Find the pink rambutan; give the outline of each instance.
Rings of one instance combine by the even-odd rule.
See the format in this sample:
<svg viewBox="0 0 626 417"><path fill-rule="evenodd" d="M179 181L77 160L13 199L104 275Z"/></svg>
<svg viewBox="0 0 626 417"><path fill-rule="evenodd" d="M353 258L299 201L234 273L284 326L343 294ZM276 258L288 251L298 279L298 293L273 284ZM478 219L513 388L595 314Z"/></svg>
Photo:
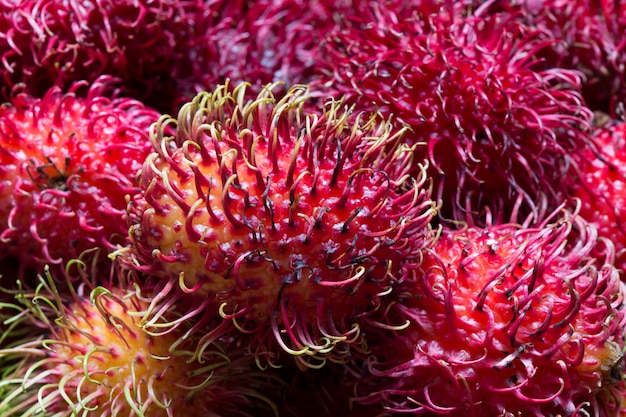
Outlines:
<svg viewBox="0 0 626 417"><path fill-rule="evenodd" d="M192 42L188 53L192 57L191 76L180 83L189 101L199 92L213 90L228 79L235 83L246 82L250 84L249 90L258 94L266 84L277 82L284 83L275 87L274 94L284 93L290 85L308 83L314 73L316 51L324 35L336 27L335 14L340 10L348 7L343 0L336 1L320 0L309 1L297 0L261 0L253 2L239 1L209 0L204 13L195 22L197 35L196 40Z"/></svg>
<svg viewBox="0 0 626 417"><path fill-rule="evenodd" d="M198 92L213 89L227 78L236 83L244 81L250 83L250 90L257 93L268 83L283 82L287 88L295 84L305 84L315 78L319 44L327 35L349 21L352 16L370 12L379 6L380 1L320 0L309 1L297 0L261 0L253 2L214 0L208 0L206 12L197 20L198 37L192 48L194 74L191 81L195 81ZM400 12L418 9L426 13L436 11L443 2L439 0L384 0L385 6Z"/></svg>
<svg viewBox="0 0 626 417"><path fill-rule="evenodd" d="M189 41L196 40L195 23L204 8L203 1L159 1L101 0L97 1L21 0L17 1L5 0L0 2L0 82L7 94L15 84L24 83L28 86L28 92L37 97L42 97L49 88L56 86L66 89L74 82L84 80L92 82L99 76L107 74L123 79L122 91L161 110L170 111L171 102L177 97L176 78L188 76L186 72L190 66Z"/></svg>
<svg viewBox="0 0 626 417"><path fill-rule="evenodd" d="M557 198L561 177L567 172L569 155L585 146L592 115L579 94L581 75L574 71L552 68L540 71L534 69L536 56L547 44L539 34L503 15L469 16L443 8L441 13L422 16L416 12L400 14L381 5L375 12L332 34L321 48L320 65L321 78L313 83L314 94L344 96L348 103L356 103L356 110L368 109L378 111L411 128L404 140L415 147L415 161L429 160L429 175L433 178L436 197L442 204L440 215L445 218L482 222L487 209L505 220L532 213L538 222L548 211L544 207L546 203L553 209L561 202Z"/></svg>
<svg viewBox="0 0 626 417"><path fill-rule="evenodd" d="M565 198L578 198L581 203L580 215L597 227L599 235L612 241L616 250L616 265L623 274L626 269L626 123L613 121L607 121L604 125L595 128L592 137L593 146L588 147L577 159L577 175L567 177L568 190Z"/></svg>
<svg viewBox="0 0 626 417"><path fill-rule="evenodd" d="M98 249L108 251L125 242L128 228L123 218L126 212L126 194L136 194L135 174L150 151L147 128L160 117L157 112L132 99L104 97L108 87L107 79L103 78L86 89L83 83L75 84L69 92L63 94L57 87L53 88L41 99L37 99L19 90L15 91L11 101L0 106L0 257L13 256L23 265L37 269L46 264L62 265L70 259L78 258L83 251Z"/></svg>
<svg viewBox="0 0 626 417"><path fill-rule="evenodd" d="M379 1L323 0L261 0L253 2L214 0L208 0L206 11L196 22L198 35L189 52L193 57L193 76L182 85L192 84L196 92L211 90L228 79L236 83L244 81L250 83L250 90L257 93L268 83L283 82L285 87L278 86L274 90L275 96L284 93L289 86L296 84L306 84L316 78L319 53L318 49L324 38L341 26L337 22L345 22L352 16L368 12L379 7ZM438 0L385 0L383 5L400 13L418 9L426 16L439 9L444 1ZM465 6L466 1L457 1L455 7Z"/></svg>
<svg viewBox="0 0 626 417"><path fill-rule="evenodd" d="M124 266L155 276L202 300L244 332L257 335L259 356L275 351L276 343L302 361L336 359L349 353L345 346L362 344L356 318L377 307L380 299L398 282L410 277L410 269L422 248L431 245L432 235L429 225L435 211L424 174L412 180L405 174L413 163L411 152L400 145L402 133L376 117L362 120L338 103L330 101L321 114L302 112L308 90L301 86L292 87L280 101L274 98L271 85L255 97L248 96L245 83L233 88L227 84L210 93L203 93L182 107L177 120L166 116L151 129L155 152L146 160L140 175L141 192L129 205L131 245L117 254ZM176 135L168 135L165 129L174 125Z"/></svg>
<svg viewBox="0 0 626 417"><path fill-rule="evenodd" d="M559 67L578 70L585 75L582 91L587 105L593 110L602 111L621 118L626 117L626 55L623 38L626 27L626 10L622 1L549 0L535 1L524 0L502 1L489 1L482 13L502 13L511 15L524 24L542 32L544 38L552 43L540 53L543 68Z"/></svg>
<svg viewBox="0 0 626 417"><path fill-rule="evenodd" d="M392 332L382 331L371 337L373 357L364 365L365 375L358 383L358 402L381 404L391 411L416 415L483 416L617 416L624 391L623 372L626 320L624 305L624 287L612 263L613 249L609 241L597 238L594 228L578 216L565 213L534 228L516 224L501 224L479 228L470 227L456 231L445 229L433 249L425 253L420 275L388 312L383 328L407 321Z"/></svg>
<svg viewBox="0 0 626 417"><path fill-rule="evenodd" d="M39 415L72 416L165 417L274 415L274 406L260 391L265 385L279 383L255 369L254 360L232 341L222 340L202 341L195 337L188 337L182 327L168 332L154 333L142 323L151 296L136 289L126 291L116 287L96 287L90 291L83 286L61 292L54 282L60 279L47 272L35 290L16 290L16 304L24 310L15 316L21 327L30 329L30 334L19 341L0 347L0 367L3 377L0 383L0 414L4 417ZM177 319L176 311L171 311L171 318Z"/></svg>

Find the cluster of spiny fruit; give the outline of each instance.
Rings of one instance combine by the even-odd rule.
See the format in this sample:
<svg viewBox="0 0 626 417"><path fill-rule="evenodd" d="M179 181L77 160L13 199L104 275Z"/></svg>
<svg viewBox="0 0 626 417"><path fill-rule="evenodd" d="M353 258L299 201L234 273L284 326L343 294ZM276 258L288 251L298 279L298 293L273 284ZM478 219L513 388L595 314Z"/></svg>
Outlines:
<svg viewBox="0 0 626 417"><path fill-rule="evenodd" d="M353 0L100 0L96 1L0 0L0 288L0 417L376 416L426 415L493 417L562 416L626 416L623 354L626 347L626 165L626 49L626 5L614 1L542 0Z"/></svg>

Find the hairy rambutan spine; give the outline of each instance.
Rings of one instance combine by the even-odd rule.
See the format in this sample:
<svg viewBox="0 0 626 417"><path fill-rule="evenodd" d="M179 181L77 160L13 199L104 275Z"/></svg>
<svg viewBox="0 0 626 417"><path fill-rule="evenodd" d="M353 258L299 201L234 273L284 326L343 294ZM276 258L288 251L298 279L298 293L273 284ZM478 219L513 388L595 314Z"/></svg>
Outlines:
<svg viewBox="0 0 626 417"><path fill-rule="evenodd" d="M147 158L139 177L144 192L129 204L131 246L118 252L122 265L175 282L185 294L208 298L223 317L246 333L257 333L263 344L270 342L262 332L269 325L280 348L301 358L309 356L323 362L339 351L338 360L347 353L335 346L363 344L355 318L378 306L379 299L410 274L408 261L433 242L429 223L436 212L424 168L415 178L408 175L413 163L413 151L402 143L404 129L395 129L376 115L364 119L339 102L329 101L321 114L303 112L308 90L302 86L291 87L282 99L275 99L272 84L251 100L243 83L232 89L227 83L210 93L202 93L182 107L177 120L164 116L152 128L151 135L155 152Z"/></svg>

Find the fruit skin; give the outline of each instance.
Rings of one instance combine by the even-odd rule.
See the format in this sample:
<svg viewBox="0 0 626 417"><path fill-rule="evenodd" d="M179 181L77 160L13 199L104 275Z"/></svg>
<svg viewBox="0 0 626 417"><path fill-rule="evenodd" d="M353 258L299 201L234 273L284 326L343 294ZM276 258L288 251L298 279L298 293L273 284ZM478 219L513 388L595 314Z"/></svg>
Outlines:
<svg viewBox="0 0 626 417"><path fill-rule="evenodd" d="M440 217L484 225L487 212L494 213L502 222L533 215L538 223L559 204L558 193L562 176L567 172L569 156L585 146L592 115L580 96L581 73L557 68L536 70L535 56L550 44L536 31L530 30L509 16L500 14L481 16L477 9L470 17L450 10L452 2L439 13L431 14L427 20L416 14L396 12L381 5L376 11L330 35L320 50L320 78L311 83L315 94L345 96L348 103L356 103L356 109L377 111L411 127L405 141L416 146L416 161L428 159L435 197L441 204Z"/></svg>
<svg viewBox="0 0 626 417"><path fill-rule="evenodd" d="M0 4L0 85L7 99L14 85L24 82L28 87L28 93L40 98L54 85L66 90L75 82L85 80L91 83L105 73L122 79L121 90L126 94L163 111L170 111L172 102L177 98L177 79L187 76L193 57L188 54L190 41L201 42L193 24L205 10L204 1L135 0L101 0L93 2L62 1L58 0L14 1L2 0Z"/></svg>
<svg viewBox="0 0 626 417"><path fill-rule="evenodd" d="M575 175L565 178L568 186L564 198L580 200L580 215L596 226L599 235L612 241L615 247L616 255L615 266L619 268L623 279L626 266L626 201L626 123L620 121L612 120L605 116L601 125L595 127L591 139L591 143L577 159Z"/></svg>
<svg viewBox="0 0 626 417"><path fill-rule="evenodd" d="M272 97L273 85L256 97L248 97L245 83L233 88L226 84L213 92L201 94L182 108L177 121L165 116L153 127L151 136L155 151L146 161L139 177L142 190L129 204L131 246L115 254L124 266L172 282L191 297L208 300L209 306L246 333L256 334L259 355L274 354L277 344L307 366L320 366L328 359L339 360L350 352L344 347L363 345L356 318L378 307L380 299L398 282L408 278L421 249L430 245L434 234L428 225L436 212L424 174L416 181L407 178L406 171L412 163L410 150L400 146L402 130L393 130L378 118L363 120L331 101L322 114L302 113L307 91L303 86L292 87L280 101ZM174 136L163 132L169 125L176 127Z"/></svg>
<svg viewBox="0 0 626 417"><path fill-rule="evenodd" d="M367 404L382 404L388 411L416 415L479 416L612 416L617 414L624 391L623 358L626 319L624 303L625 287L613 265L611 243L603 239L598 240L594 228L578 216L566 212L535 228L514 224L498 224L484 228L469 227L459 230L445 229L433 249L424 254L420 279L402 295L387 317L379 318L383 329L395 325L397 330L383 331L369 330L373 356L364 365L357 383L357 401ZM604 257L592 255L597 246L604 248Z"/></svg>
<svg viewBox="0 0 626 417"><path fill-rule="evenodd" d="M43 98L37 99L19 89L15 90L11 102L0 105L0 257L13 256L23 265L39 270L44 264L63 265L71 259L79 257L84 251L98 249L105 253L126 242L127 228L124 220L126 205L125 195L137 192L134 175L149 152L148 127L159 118L159 113L134 100L108 96L112 85L109 77L103 77L87 88L83 83L76 83L66 94L56 87L49 90Z"/></svg>
<svg viewBox="0 0 626 417"><path fill-rule="evenodd" d="M272 415L274 406L259 390L270 384L279 387L280 381L256 371L254 362L235 341L220 340L202 341L195 337L189 338L184 328L163 332L143 320L153 295L137 287L127 291L118 286L86 288L61 288L54 283L62 280L46 270L35 289L21 288L15 292L15 321L30 332L23 339L0 347L0 367L3 377L0 388L0 414L6 417L33 415L39 413L58 416L87 415L91 417L105 416L188 417L199 415L233 416ZM74 270L75 266L85 272L86 264L70 265L67 270ZM178 320L175 309L169 312L169 319Z"/></svg>

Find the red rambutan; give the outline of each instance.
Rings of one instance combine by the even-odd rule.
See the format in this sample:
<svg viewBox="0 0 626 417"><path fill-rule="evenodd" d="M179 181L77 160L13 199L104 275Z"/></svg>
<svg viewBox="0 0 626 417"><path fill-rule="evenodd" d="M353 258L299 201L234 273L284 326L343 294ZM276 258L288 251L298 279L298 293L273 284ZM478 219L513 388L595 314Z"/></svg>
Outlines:
<svg viewBox="0 0 626 417"><path fill-rule="evenodd" d="M28 93L41 98L49 88L56 85L66 90L73 82L85 80L92 83L98 76L108 74L121 79L123 92L164 111L169 111L172 102L177 96L175 79L186 76L185 72L191 65L187 52L190 40L196 40L195 23L204 9L203 1L175 1L163 0L153 1L109 0L87 1L43 0L2 0L0 4L0 83L4 84L7 95L14 84L25 83L28 87Z"/></svg>
<svg viewBox="0 0 626 417"><path fill-rule="evenodd" d="M424 17L416 12L400 14L389 8L379 7L360 21L332 34L321 49L320 63L321 78L315 81L312 88L315 94L345 96L348 103L357 103L356 110L367 109L375 110L411 127L405 141L415 146L416 161L429 160L429 174L433 180L437 198L442 204L440 214L446 218L484 222L484 210L488 209L506 220L514 218L521 211L523 216L533 214L538 222L545 214L545 197L553 210L558 204L556 189L568 167L568 155L584 146L592 114L584 105L579 90L581 74L561 69L534 70L535 56L547 45L538 34L501 15L467 17L444 8L442 12Z"/></svg>
<svg viewBox="0 0 626 417"><path fill-rule="evenodd" d="M577 158L577 175L568 177L566 181L568 185L567 198L578 198L581 203L580 215L597 227L599 235L612 241L616 250L616 265L622 272L626 271L626 123L611 121L607 123L596 128L592 136L593 145Z"/></svg>
<svg viewBox="0 0 626 417"><path fill-rule="evenodd" d="M347 22L351 17L379 7L379 1L323 0L306 1L300 0L261 0L253 2L237 1L207 0L205 11L196 21L197 36L190 49L193 76L181 83L185 91L199 92L213 89L227 79L237 83L245 81L250 84L249 90L256 94L268 83L281 82L285 85L275 87L273 93L278 96L284 93L288 87L297 84L307 84L316 78L319 52L319 47L325 37L340 26L338 22ZM400 13L410 10L418 9L426 16L438 10L446 0L384 0L385 6ZM456 1L454 7L458 9L465 5L466 1Z"/></svg>
<svg viewBox="0 0 626 417"><path fill-rule="evenodd" d="M359 383L359 402L383 405L390 410L402 413L455 416L617 416L624 390L622 357L625 345L626 316L624 312L624 288L612 263L612 245L607 240L598 240L594 229L580 217L567 213L533 229L513 223L443 232L432 251L425 252L420 277L398 300L392 311L401 312L392 320L406 320L407 324L372 341L373 359L366 364L367 373ZM603 247L604 256L591 256L598 247Z"/></svg>
<svg viewBox="0 0 626 417"><path fill-rule="evenodd" d="M305 1L301 0L261 0L253 2L239 1L208 0L204 14L196 20L198 36L191 46L189 53L192 57L192 76L181 83L191 100L196 93L213 89L228 79L235 83L246 82L250 84L249 91L260 92L265 85L275 82L282 82L274 90L274 94L284 93L290 85L307 83L313 74L316 52L325 33L335 28L334 13L343 6L344 1L333 2L326 0Z"/></svg>
<svg viewBox="0 0 626 417"><path fill-rule="evenodd" d="M137 193L135 174L150 151L148 132L150 124L158 120L158 113L131 99L105 98L107 83L103 79L90 86L84 97L78 95L84 85L78 82L66 95L54 87L40 100L17 90L10 103L0 106L0 258L13 255L24 266L39 268L46 264L63 264L70 259L78 258L83 251L99 248L108 251L125 242L128 226L123 218L126 212L126 195Z"/></svg>
<svg viewBox="0 0 626 417"><path fill-rule="evenodd" d="M131 245L117 254L125 266L172 282L186 292L204 299L240 329L257 335L264 352L271 352L275 344L305 360L346 355L345 349L335 349L335 344L361 344L356 317L376 308L380 297L389 292L394 282L405 280L421 249L431 244L432 234L429 225L435 211L424 174L412 180L405 173L413 163L411 151L400 146L402 132L376 118L348 122L352 112L331 101L320 115L301 111L308 90L301 86L292 87L280 101L273 98L271 85L253 99L246 94L246 83L232 89L227 83L213 92L201 94L181 109L177 120L166 116L151 129L155 152L146 160L139 179L144 192L132 200L129 211ZM176 134L170 137L163 129L175 125Z"/></svg>
<svg viewBox="0 0 626 417"><path fill-rule="evenodd" d="M547 68L559 67L577 70L583 73L585 78L581 88L587 105L593 110L602 111L622 118L626 116L626 52L624 46L624 33L626 29L626 9L622 1L550 0L535 1L523 0L489 1L482 13L503 13L511 15L527 26L535 28L543 33L543 37L551 43L549 47L541 51L542 67Z"/></svg>

